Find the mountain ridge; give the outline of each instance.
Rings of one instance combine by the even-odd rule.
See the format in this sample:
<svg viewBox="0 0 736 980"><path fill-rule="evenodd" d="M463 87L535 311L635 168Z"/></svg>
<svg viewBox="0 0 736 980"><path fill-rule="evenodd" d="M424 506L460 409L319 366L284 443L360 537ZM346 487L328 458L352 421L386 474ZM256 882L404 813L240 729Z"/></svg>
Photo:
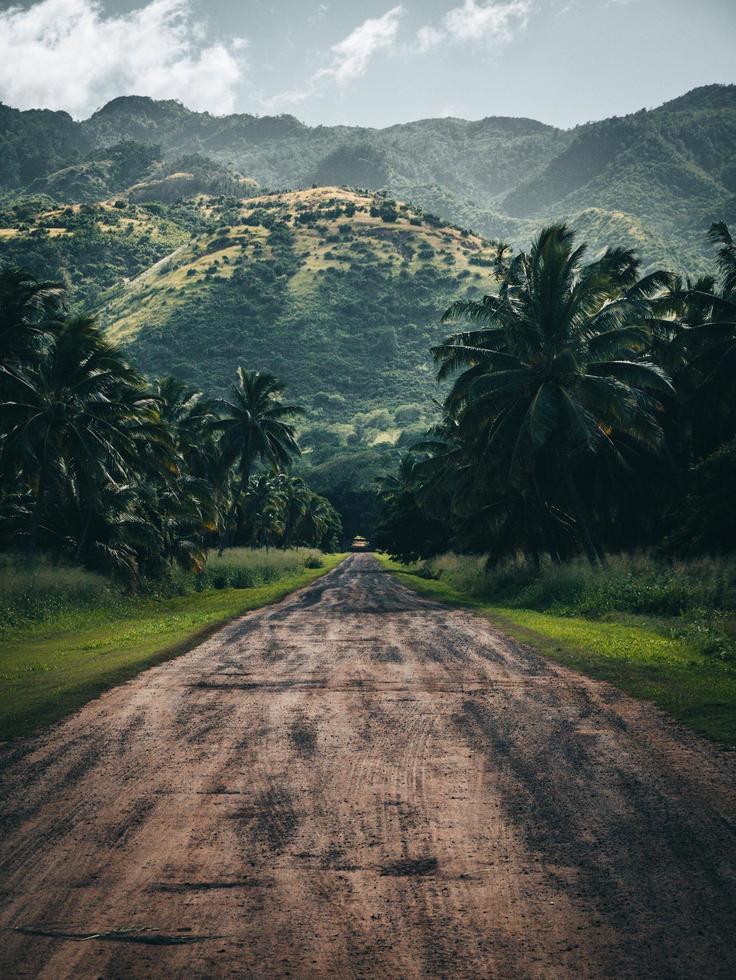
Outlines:
<svg viewBox="0 0 736 980"><path fill-rule="evenodd" d="M451 120L464 123L483 123L489 120L510 120L530 123L547 128L567 132L611 118L624 118L643 112L674 111L685 111L702 106L703 101L707 102L706 108L736 107L736 83L708 83L695 87L656 106L643 108L629 112L578 123L569 127L559 127L535 118L493 114L475 119L453 116L423 117L390 124L384 127L350 126L346 124L329 125L320 123L312 125L306 123L289 113L271 115L243 112L218 115L207 111L190 110L182 101L175 99L156 99L152 97L134 94L118 96L110 100L86 118L77 120L64 110L34 109L16 110L25 113L47 113L63 116L78 124L88 123L96 117L103 116L122 108L135 105L139 108L152 106L167 109L183 110L189 114L219 120L245 119L249 120L268 119L282 119L291 121L306 129L344 129L383 132L412 125L439 120Z"/></svg>
<svg viewBox="0 0 736 980"><path fill-rule="evenodd" d="M93 160L107 147L126 140L157 148L166 167L183 155L207 156L215 167L228 168L266 188L298 189L312 184L362 187L415 203L451 222L463 224L490 238L505 237L520 247L548 220L574 220L578 214L596 208L626 214L641 226L638 246L648 267L666 262L680 270L704 272L709 258L703 235L711 221L736 217L736 110L736 85L701 86L655 108L586 123L564 130L533 119L489 115L479 120L429 118L378 128L308 125L292 115L262 116L244 113L221 116L194 112L175 100L158 101L144 96L119 96L79 123L66 113L0 108L0 140L6 153L0 163L0 195L36 194L40 186L53 189L58 171ZM593 247L607 245L593 230ZM84 199L93 200L95 184Z"/></svg>

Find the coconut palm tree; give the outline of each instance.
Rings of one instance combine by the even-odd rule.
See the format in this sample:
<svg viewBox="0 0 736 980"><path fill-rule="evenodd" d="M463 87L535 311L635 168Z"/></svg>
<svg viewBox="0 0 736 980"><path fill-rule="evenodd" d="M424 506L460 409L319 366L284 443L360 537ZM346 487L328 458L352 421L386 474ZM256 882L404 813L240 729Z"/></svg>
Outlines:
<svg viewBox="0 0 736 980"><path fill-rule="evenodd" d="M43 340L57 327L65 290L60 284L36 280L32 275L21 269L12 267L0 270L0 366L7 366L39 353Z"/></svg>
<svg viewBox="0 0 736 980"><path fill-rule="evenodd" d="M679 316L681 328L671 345L680 363L680 380L691 409L695 429L693 455L697 458L712 450L732 436L736 419L733 401L733 379L736 372L736 245L726 224L718 223L711 226L708 239L718 246L717 261L721 278L705 277L681 290Z"/></svg>
<svg viewBox="0 0 736 980"><path fill-rule="evenodd" d="M311 511L313 494L301 478L284 476L282 480L284 504L284 531L283 542L284 548L304 543L304 525Z"/></svg>
<svg viewBox="0 0 736 980"><path fill-rule="evenodd" d="M285 516L287 508L287 499L285 483L279 477L263 473L250 479L243 495L242 503L245 521L248 530L250 542L254 547L274 547L283 540L285 529Z"/></svg>
<svg viewBox="0 0 736 980"><path fill-rule="evenodd" d="M119 350L105 341L92 317L79 317L63 322L36 366L6 370L0 469L4 477L16 477L21 485L32 492L34 500L29 536L29 552L36 555L45 512L51 503L68 494L77 495L90 527L100 489L109 484L127 484L132 468L156 470L167 450L165 432L156 423L154 402L141 376L127 365ZM78 551L84 551L86 532L83 528Z"/></svg>
<svg viewBox="0 0 736 980"><path fill-rule="evenodd" d="M661 448L662 430L657 416L663 400L675 395L667 375L646 356L650 339L651 300L671 279L659 271L640 279L638 262L628 250L610 248L598 259L584 266L585 246L574 247L574 233L562 224L543 229L528 253L521 252L514 258L496 296L487 296L480 302L457 302L445 313L444 322L465 318L479 327L453 336L434 349L441 379L457 373L445 407L467 437L480 447L481 468L496 481L537 494L541 504L548 493L541 485L556 486L573 513L587 556L594 565L605 559L594 537L590 516L577 479L578 464L588 455L604 452L619 455L613 433L623 433L652 452Z"/></svg>
<svg viewBox="0 0 736 980"><path fill-rule="evenodd" d="M223 417L212 423L213 428L222 433L220 445L223 459L228 466L234 465L238 473L238 480L232 494L232 501L221 540L220 554L231 538L240 503L256 464L261 461L277 471L286 469L294 457L300 454L294 427L289 420L304 414L301 408L283 403L279 397L285 389L285 385L267 372L249 371L239 367L237 371L237 380L231 389L230 398L217 403Z"/></svg>

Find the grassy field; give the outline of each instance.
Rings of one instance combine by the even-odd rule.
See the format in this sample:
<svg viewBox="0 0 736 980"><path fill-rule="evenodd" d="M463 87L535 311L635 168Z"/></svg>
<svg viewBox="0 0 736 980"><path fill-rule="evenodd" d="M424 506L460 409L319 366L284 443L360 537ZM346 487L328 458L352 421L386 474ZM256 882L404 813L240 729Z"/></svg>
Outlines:
<svg viewBox="0 0 736 980"><path fill-rule="evenodd" d="M608 613L605 619L512 607L455 587L446 581L423 577L421 568L407 567L379 555L384 567L412 589L445 603L470 608L487 617L506 634L528 644L555 661L594 678L608 681L635 697L653 702L679 721L711 739L730 746L736 745L736 664L730 659L704 652L703 644L691 635L693 625L680 618Z"/></svg>
<svg viewBox="0 0 736 980"><path fill-rule="evenodd" d="M75 607L62 601L63 595L12 627L4 624L0 644L0 740L28 734L65 716L104 691L151 666L184 653L232 618L279 600L337 566L344 555L322 556L322 567L296 567L276 553L273 561L280 562L280 576L264 585L247 588L216 588L168 598L101 598L93 577L82 573L70 575L77 589L87 584L87 593Z"/></svg>

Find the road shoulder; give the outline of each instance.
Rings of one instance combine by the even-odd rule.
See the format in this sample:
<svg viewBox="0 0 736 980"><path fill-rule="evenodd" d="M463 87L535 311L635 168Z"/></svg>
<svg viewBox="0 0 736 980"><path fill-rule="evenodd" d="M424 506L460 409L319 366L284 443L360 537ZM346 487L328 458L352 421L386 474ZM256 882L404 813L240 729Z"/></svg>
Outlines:
<svg viewBox="0 0 736 980"><path fill-rule="evenodd" d="M146 669L183 655L233 620L249 612L276 603L338 567L346 555L324 555L324 565L317 569L306 569L258 588L216 590L142 603L131 612L111 611L103 613L85 628L59 632L52 636L42 633L18 633L0 642L0 743L19 736L27 736L64 718L107 690L134 677Z"/></svg>
<svg viewBox="0 0 736 980"><path fill-rule="evenodd" d="M384 555L376 555L383 569L413 591L447 605L468 609L487 619L502 633L565 666L594 679L608 682L637 699L654 703L671 717L701 735L729 749L736 747L736 675L729 665L699 653L682 640L664 635L646 622L617 622L554 615L531 610L500 607L487 600L462 593L442 581L424 578Z"/></svg>

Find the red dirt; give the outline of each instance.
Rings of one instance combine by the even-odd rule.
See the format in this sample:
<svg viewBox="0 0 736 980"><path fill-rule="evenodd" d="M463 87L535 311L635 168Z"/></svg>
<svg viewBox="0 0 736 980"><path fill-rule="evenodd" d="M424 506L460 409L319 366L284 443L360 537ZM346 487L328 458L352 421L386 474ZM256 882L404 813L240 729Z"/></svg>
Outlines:
<svg viewBox="0 0 736 980"><path fill-rule="evenodd" d="M6 977L237 977L710 978L736 976L735 799L732 758L667 721L657 710L562 668L513 643L468 612L447 609L412 594L383 572L369 555L355 555L327 576L274 607L244 616L189 653L111 691L44 735L5 748L0 816L0 973Z"/></svg>

